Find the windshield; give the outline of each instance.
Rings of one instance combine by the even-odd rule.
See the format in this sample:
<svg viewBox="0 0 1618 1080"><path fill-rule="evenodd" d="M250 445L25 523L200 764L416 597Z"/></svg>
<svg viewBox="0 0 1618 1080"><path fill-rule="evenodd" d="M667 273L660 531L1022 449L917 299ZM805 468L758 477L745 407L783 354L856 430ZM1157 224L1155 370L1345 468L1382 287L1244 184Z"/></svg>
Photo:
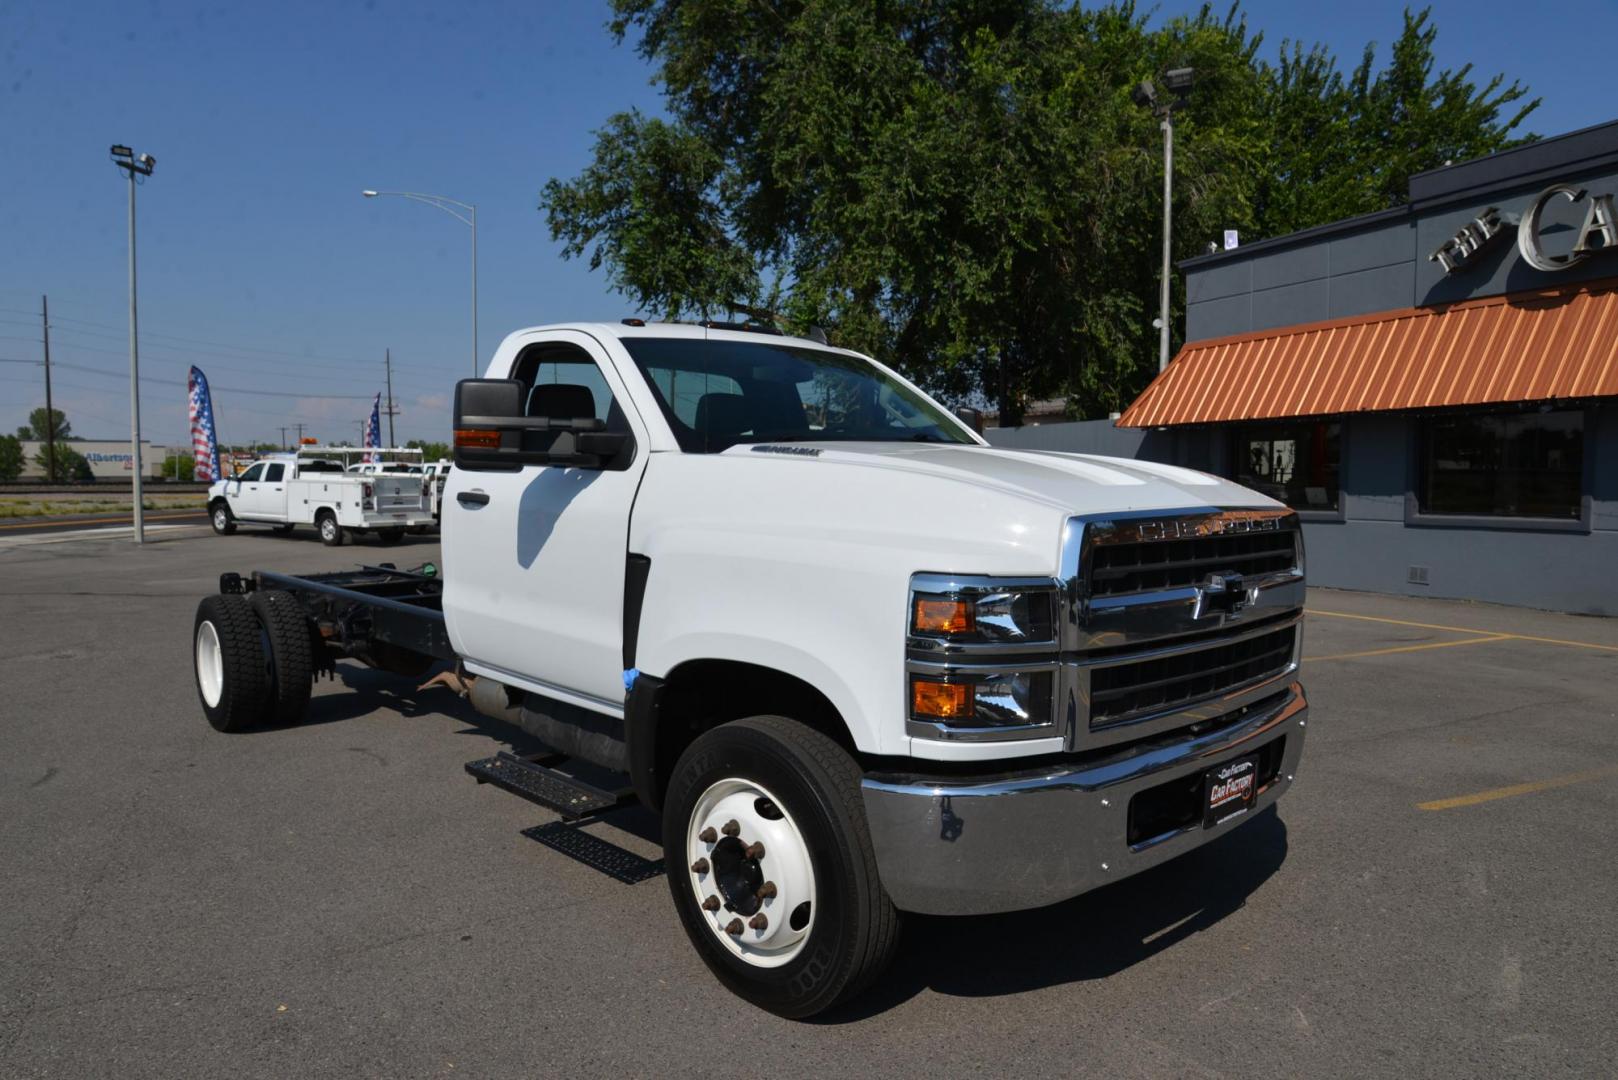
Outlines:
<svg viewBox="0 0 1618 1080"><path fill-rule="evenodd" d="M717 453L739 443L801 441L909 441L975 444L936 404L866 361L826 350L782 343L624 337L623 344L652 388L682 450L693 453Z"/></svg>

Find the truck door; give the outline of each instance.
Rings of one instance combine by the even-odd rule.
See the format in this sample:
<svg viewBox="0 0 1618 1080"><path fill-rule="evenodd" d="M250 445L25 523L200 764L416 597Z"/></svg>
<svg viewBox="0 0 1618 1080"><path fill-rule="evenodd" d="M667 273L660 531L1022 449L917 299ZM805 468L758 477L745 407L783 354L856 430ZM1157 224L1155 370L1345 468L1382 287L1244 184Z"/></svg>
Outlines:
<svg viewBox="0 0 1618 1080"><path fill-rule="evenodd" d="M285 479L286 465L281 462L267 465L263 478L257 485L256 500L256 512L262 516L281 519L285 516L286 506L286 486Z"/></svg>
<svg viewBox="0 0 1618 1080"><path fill-rule="evenodd" d="M442 505L445 569L444 608L452 641L474 672L508 676L577 703L620 709L623 703L622 616L629 514L647 456L647 432L610 360L595 339L578 332L560 332L521 350L509 374L524 384L528 416L572 417L593 416L606 422L608 430L630 432L635 444L607 469L531 465L508 473L451 469Z"/></svg>
<svg viewBox="0 0 1618 1080"><path fill-rule="evenodd" d="M232 512L238 518L253 519L259 516L258 503L260 485L265 469L265 464L261 462L251 466L242 474L227 485L226 496Z"/></svg>

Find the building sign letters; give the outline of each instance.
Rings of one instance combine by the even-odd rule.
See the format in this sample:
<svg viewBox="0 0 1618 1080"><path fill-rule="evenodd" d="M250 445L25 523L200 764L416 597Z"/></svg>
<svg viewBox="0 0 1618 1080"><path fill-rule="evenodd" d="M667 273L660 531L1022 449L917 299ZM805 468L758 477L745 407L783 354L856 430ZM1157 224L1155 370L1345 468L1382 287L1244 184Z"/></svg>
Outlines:
<svg viewBox="0 0 1618 1080"><path fill-rule="evenodd" d="M1503 213L1496 207L1489 207L1464 226L1429 256L1429 261L1438 262L1448 274L1474 264L1478 255L1514 226L1520 257L1533 269L1549 272L1564 270L1581 263L1591 256L1618 251L1618 217L1612 193L1590 196L1586 190L1558 183L1546 189L1535 198L1521 217ZM1546 206L1557 197L1577 204L1588 199L1586 212L1571 249L1565 255L1546 252L1541 233L1541 222Z"/></svg>

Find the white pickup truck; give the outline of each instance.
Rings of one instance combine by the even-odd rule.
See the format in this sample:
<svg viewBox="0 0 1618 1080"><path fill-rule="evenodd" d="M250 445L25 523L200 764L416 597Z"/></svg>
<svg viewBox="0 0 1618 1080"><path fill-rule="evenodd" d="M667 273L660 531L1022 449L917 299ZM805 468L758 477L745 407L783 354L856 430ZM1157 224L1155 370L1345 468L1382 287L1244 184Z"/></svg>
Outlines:
<svg viewBox="0 0 1618 1080"><path fill-rule="evenodd" d="M383 543L397 543L408 529L432 526L437 499L433 481L421 473L420 451L394 448L378 449L309 446L293 454L271 454L235 476L215 482L207 492L211 525L218 535L231 535L241 522L272 525L277 532L290 533L299 525L314 525L325 545L341 545L349 534L360 536L373 531ZM386 458L380 465L360 461L374 456ZM376 471L361 472L362 465Z"/></svg>
<svg viewBox="0 0 1618 1080"><path fill-rule="evenodd" d="M270 571L227 576L197 612L194 643L201 706L217 729L298 720L307 706L309 674L346 657L412 675L439 661L480 710L519 725L556 753L541 760L505 754L467 765L469 773L579 819L611 810L628 792L662 815L666 878L683 927L712 972L742 997L785 1016L812 1016L866 987L892 955L901 912L968 915L1048 905L1134 874L1223 835L1275 802L1292 784L1303 748L1307 707L1298 676L1304 593L1302 533L1285 506L1211 475L1145 462L998 449L894 371L852 352L747 328L630 323L548 326L508 336L487 373L456 388L455 455L443 519L443 565L297 577ZM623 774L622 785L587 782L591 768Z"/></svg>

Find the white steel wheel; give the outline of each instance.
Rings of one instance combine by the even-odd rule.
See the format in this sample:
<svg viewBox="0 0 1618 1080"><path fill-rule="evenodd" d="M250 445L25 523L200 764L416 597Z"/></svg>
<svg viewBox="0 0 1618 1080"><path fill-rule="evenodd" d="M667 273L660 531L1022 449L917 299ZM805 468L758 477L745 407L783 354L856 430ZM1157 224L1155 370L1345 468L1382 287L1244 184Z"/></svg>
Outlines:
<svg viewBox="0 0 1618 1080"><path fill-rule="evenodd" d="M816 895L814 871L803 834L777 798L755 781L728 777L711 785L698 797L687 828L688 877L709 928L726 949L746 963L765 969L786 964L798 955L812 928Z"/></svg>
<svg viewBox="0 0 1618 1080"><path fill-rule="evenodd" d="M211 726L220 731L235 732L253 726L263 718L267 685L265 636L245 596L220 594L204 598L198 605L192 640L193 665L200 703Z"/></svg>
<svg viewBox="0 0 1618 1080"><path fill-rule="evenodd" d="M195 646L195 661L199 691L206 706L213 708L218 706L223 695L224 677L224 660L217 630L213 622L204 620L197 627Z"/></svg>

